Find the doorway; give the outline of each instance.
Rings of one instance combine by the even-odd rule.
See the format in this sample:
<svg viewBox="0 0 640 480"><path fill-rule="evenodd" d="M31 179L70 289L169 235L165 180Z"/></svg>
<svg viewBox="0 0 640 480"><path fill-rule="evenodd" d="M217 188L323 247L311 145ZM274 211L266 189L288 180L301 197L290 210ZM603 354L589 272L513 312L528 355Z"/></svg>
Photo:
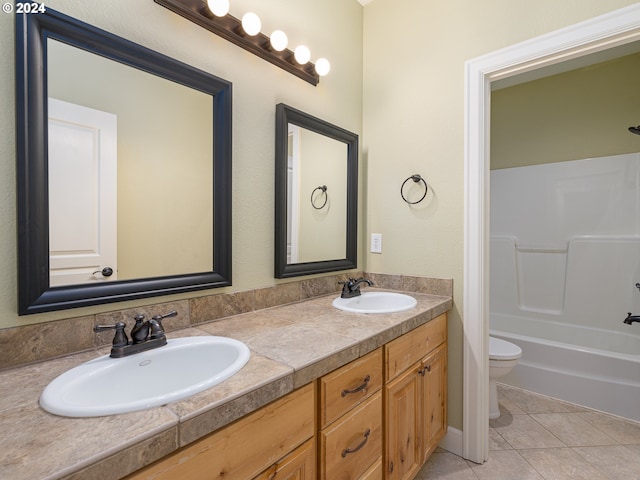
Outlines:
<svg viewBox="0 0 640 480"><path fill-rule="evenodd" d="M636 4L469 61L465 64L465 128L464 189L465 193L463 314L464 328L464 379L462 457L481 464L488 459L488 343L489 321L489 124L491 83L511 77L614 48L640 40L640 4Z"/></svg>

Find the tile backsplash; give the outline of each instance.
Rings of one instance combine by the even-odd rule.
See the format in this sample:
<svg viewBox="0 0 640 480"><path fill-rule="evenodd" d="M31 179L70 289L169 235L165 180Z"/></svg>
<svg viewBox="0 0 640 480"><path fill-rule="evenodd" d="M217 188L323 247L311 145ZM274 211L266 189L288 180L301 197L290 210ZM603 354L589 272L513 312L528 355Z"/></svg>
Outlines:
<svg viewBox="0 0 640 480"><path fill-rule="evenodd" d="M119 321L127 322L127 333L134 323L133 316L143 314L147 319L176 309L178 316L164 320L163 325L168 332L231 316L304 300L340 291L339 282L351 277L364 276L355 272L345 274L305 279L254 290L210 295L114 311L19 327L0 329L0 370L110 345L113 335L112 330L96 334L92 331L95 324L113 324ZM363 275L373 280L375 287L453 297L453 280L374 273L367 273Z"/></svg>

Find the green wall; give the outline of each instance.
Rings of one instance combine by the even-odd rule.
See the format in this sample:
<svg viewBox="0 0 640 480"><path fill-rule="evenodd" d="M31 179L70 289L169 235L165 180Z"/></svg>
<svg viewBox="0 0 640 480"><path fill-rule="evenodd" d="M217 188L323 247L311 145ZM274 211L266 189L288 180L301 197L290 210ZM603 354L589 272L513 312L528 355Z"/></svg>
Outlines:
<svg viewBox="0 0 640 480"><path fill-rule="evenodd" d="M590 66L491 92L491 169L497 169L613 155L640 151L640 137L628 132L628 127L640 124L640 52Z"/></svg>

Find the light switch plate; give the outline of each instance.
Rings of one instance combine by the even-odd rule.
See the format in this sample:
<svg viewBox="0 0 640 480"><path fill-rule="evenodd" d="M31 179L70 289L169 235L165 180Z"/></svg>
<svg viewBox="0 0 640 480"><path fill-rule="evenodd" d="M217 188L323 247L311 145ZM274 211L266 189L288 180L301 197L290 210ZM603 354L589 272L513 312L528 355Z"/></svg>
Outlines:
<svg viewBox="0 0 640 480"><path fill-rule="evenodd" d="M371 236L371 244L370 249L371 253L382 253L382 234L378 233L372 233Z"/></svg>

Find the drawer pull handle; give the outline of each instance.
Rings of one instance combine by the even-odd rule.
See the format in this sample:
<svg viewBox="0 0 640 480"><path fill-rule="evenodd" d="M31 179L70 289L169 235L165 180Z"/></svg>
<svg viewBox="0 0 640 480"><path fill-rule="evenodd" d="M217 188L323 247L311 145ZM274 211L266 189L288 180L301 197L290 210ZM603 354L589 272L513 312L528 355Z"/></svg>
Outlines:
<svg viewBox="0 0 640 480"><path fill-rule="evenodd" d="M367 442L370 435L370 429L367 429L364 434L364 440L354 448L352 449L348 448L343 450L342 453L342 457L345 458L348 454L357 452L358 451L362 448L364 447Z"/></svg>
<svg viewBox="0 0 640 480"><path fill-rule="evenodd" d="M428 372L431 372L431 365L426 365L421 369L417 372L422 376L426 376L424 375Z"/></svg>
<svg viewBox="0 0 640 480"><path fill-rule="evenodd" d="M342 398L349 394L357 393L366 389L370 380L371 380L370 375L368 375L363 379L363 383L357 387L353 389L349 390L349 389L342 390L341 394Z"/></svg>

